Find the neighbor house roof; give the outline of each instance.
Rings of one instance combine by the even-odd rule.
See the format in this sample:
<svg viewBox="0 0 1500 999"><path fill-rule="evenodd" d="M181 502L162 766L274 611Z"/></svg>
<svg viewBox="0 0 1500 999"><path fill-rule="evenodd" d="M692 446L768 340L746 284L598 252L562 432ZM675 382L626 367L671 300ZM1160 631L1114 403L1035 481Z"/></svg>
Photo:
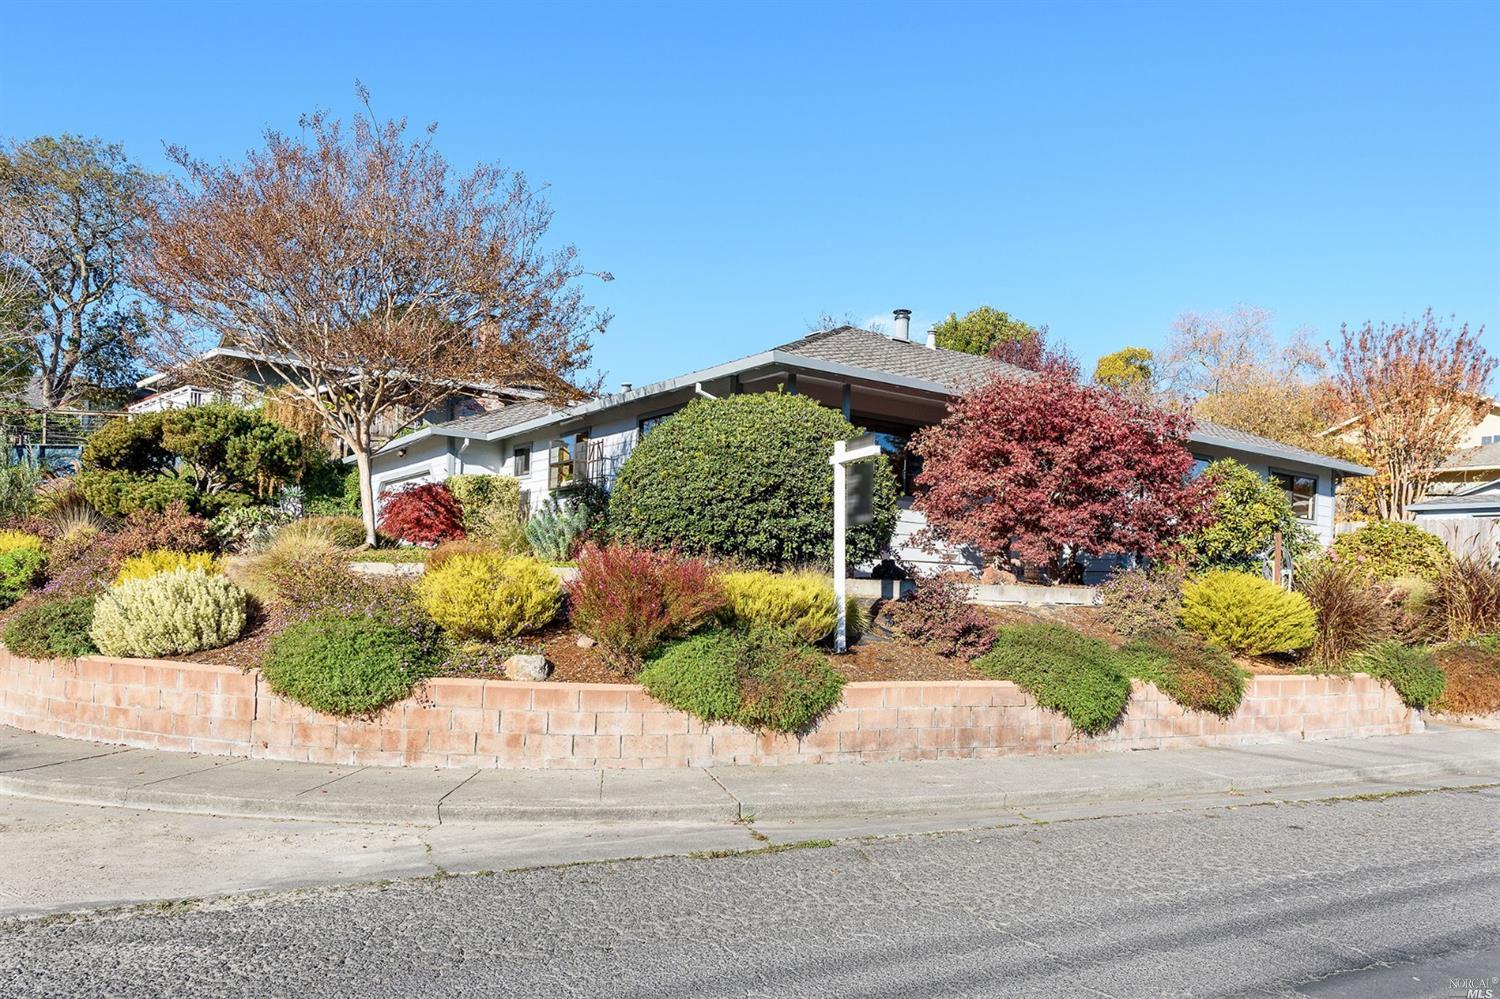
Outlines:
<svg viewBox="0 0 1500 999"><path fill-rule="evenodd" d="M1455 451L1440 467L1441 471L1500 469L1500 442L1493 442Z"/></svg>
<svg viewBox="0 0 1500 999"><path fill-rule="evenodd" d="M873 331L845 326L810 334L767 351L649 385L561 407L530 401L427 428L387 444L383 451L429 435L492 440L517 435L635 401L760 368L779 366L866 380L947 397L957 396L997 376L1019 379L1035 377L1030 371L993 359L892 338ZM1353 474L1374 474L1372 469L1206 421L1200 421L1189 441L1318 465Z"/></svg>

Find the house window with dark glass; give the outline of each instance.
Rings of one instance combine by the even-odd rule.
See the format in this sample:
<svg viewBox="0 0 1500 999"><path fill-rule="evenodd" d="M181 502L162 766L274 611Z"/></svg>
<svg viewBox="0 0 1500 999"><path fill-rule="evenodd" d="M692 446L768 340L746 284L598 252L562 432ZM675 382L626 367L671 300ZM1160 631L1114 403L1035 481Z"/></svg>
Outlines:
<svg viewBox="0 0 1500 999"><path fill-rule="evenodd" d="M531 450L529 446L515 448L513 452L514 460L514 476L519 477L529 475L531 468Z"/></svg>
<svg viewBox="0 0 1500 999"><path fill-rule="evenodd" d="M1315 516L1315 504L1317 489L1317 477L1300 474L1270 470L1269 479L1284 490L1291 505L1293 514L1300 519L1313 520Z"/></svg>
<svg viewBox="0 0 1500 999"><path fill-rule="evenodd" d="M664 412L656 413L641 418L638 422L638 437L642 438L653 429L678 411L674 409Z"/></svg>

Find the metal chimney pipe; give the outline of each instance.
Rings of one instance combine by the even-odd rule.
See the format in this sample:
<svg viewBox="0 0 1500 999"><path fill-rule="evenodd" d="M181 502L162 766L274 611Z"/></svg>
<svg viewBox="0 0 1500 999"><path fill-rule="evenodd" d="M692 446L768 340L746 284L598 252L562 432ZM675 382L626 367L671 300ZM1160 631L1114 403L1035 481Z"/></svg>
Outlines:
<svg viewBox="0 0 1500 999"><path fill-rule="evenodd" d="M893 310L895 328L894 339L902 341L910 341L909 333L911 309L898 309Z"/></svg>
<svg viewBox="0 0 1500 999"><path fill-rule="evenodd" d="M928 329L926 337L926 346L930 349L936 349L937 345L937 332L935 326Z"/></svg>

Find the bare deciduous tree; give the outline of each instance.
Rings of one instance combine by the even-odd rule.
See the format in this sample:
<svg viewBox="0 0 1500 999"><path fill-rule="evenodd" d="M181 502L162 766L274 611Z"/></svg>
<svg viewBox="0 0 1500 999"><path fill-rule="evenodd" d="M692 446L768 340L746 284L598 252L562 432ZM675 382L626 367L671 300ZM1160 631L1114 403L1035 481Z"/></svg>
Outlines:
<svg viewBox="0 0 1500 999"><path fill-rule="evenodd" d="M378 121L361 86L362 114L347 128L322 112L303 117L299 136L267 130L263 145L236 164L208 164L175 147L169 153L184 175L150 210L136 273L138 285L164 308L161 359L222 383L244 376L193 362L214 342L253 354L260 378L270 374L313 407L357 461L367 540L375 542L375 506L369 471L378 426L392 419L405 424L473 386L538 386L561 400L581 394L568 380L587 366L592 337L605 329L610 317L584 304L576 279L582 275L573 246L548 251L543 244L552 216L546 201L520 174L486 163L459 177L433 145L435 126L413 138L404 120Z"/></svg>
<svg viewBox="0 0 1500 999"><path fill-rule="evenodd" d="M1440 325L1429 308L1419 320L1377 325L1367 322L1355 331L1344 325L1335 358L1334 379L1345 407L1360 418L1356 424L1359 443L1382 473L1377 505L1382 518L1403 519L1409 506L1422 497L1436 470L1458 445L1462 435L1490 406L1484 392L1498 361L1482 347L1483 328L1472 334L1466 323L1458 328Z"/></svg>
<svg viewBox="0 0 1500 999"><path fill-rule="evenodd" d="M1165 349L1159 357L1159 371L1169 392L1189 404L1209 395L1235 391L1270 380L1299 379L1322 368L1323 360L1303 329L1295 332L1283 343L1271 328L1272 314L1263 308L1241 305L1226 314L1185 313L1175 321Z"/></svg>

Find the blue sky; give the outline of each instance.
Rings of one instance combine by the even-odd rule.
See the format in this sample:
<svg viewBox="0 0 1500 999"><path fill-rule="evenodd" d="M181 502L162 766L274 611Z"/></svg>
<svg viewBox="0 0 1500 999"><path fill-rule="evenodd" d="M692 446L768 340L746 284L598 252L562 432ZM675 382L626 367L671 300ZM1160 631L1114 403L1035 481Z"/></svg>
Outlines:
<svg viewBox="0 0 1500 999"><path fill-rule="evenodd" d="M595 354L610 383L661 378L796 338L822 312L886 318L894 306L915 309L914 327L986 303L1047 326L1085 361L1126 344L1159 345L1176 314L1248 303L1272 309L1282 330L1306 326L1329 338L1342 322L1400 318L1430 307L1486 327L1490 349L1500 347L1500 4L1096 5L496 5L129 4L10 5L6 59L0 63L0 136L72 131L117 140L146 165L163 169L162 141L181 143L203 158L232 157L315 106L350 114L356 76L370 86L378 113L440 123L440 147L458 165L494 159L551 185L556 235L579 246L586 264L617 276L590 296L617 316Z"/></svg>

